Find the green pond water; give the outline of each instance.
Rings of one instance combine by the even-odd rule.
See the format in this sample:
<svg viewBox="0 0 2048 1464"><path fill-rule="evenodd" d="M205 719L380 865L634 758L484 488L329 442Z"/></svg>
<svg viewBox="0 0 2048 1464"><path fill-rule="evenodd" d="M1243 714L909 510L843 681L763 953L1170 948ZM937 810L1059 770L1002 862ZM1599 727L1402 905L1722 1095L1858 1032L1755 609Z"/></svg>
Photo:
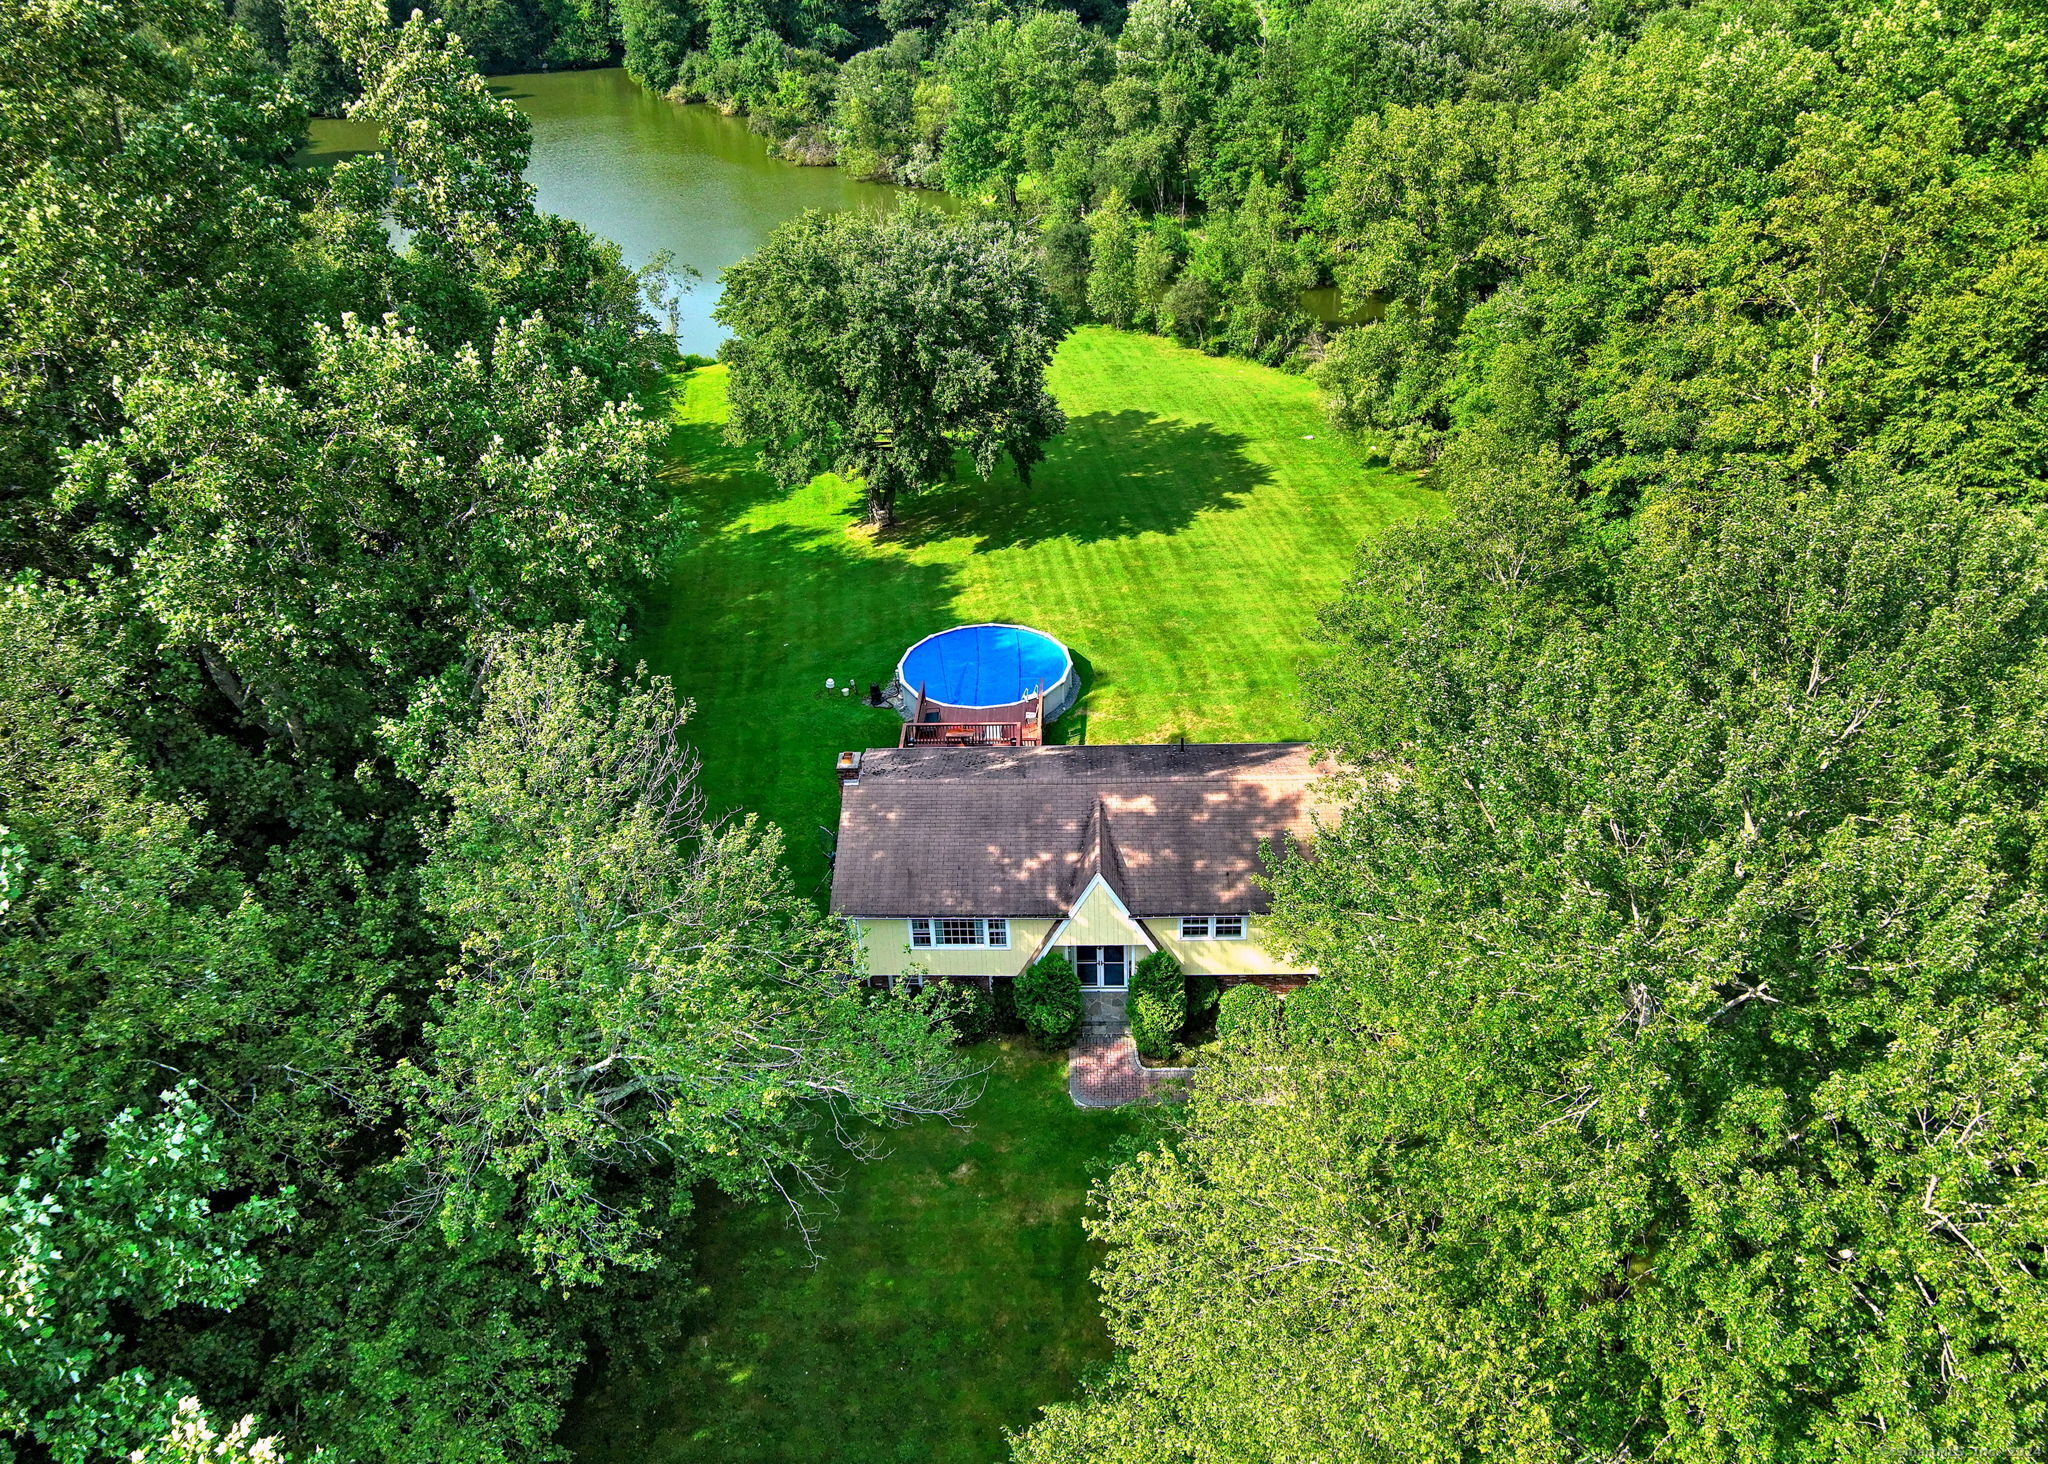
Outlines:
<svg viewBox="0 0 2048 1464"><path fill-rule="evenodd" d="M636 84L620 69L492 77L490 87L525 111L532 124L532 154L527 173L541 208L579 223L621 246L627 263L637 268L664 250L700 276L679 302L677 339L684 352L712 355L727 333L709 318L718 298L718 272L756 250L776 225L808 209L888 211L911 199L942 209L960 206L946 195L856 180L840 168L800 167L777 158L741 117L725 116L709 105L674 103ZM304 160L318 164L376 148L376 129L367 123L321 119L313 122ZM1327 287L1304 293L1302 306L1318 319L1341 324L1377 317L1376 301L1352 310Z"/></svg>
<svg viewBox="0 0 2048 1464"><path fill-rule="evenodd" d="M808 209L887 211L912 198L934 207L956 206L947 196L856 180L840 168L799 167L772 156L764 139L749 132L744 118L723 116L711 106L676 104L636 84L621 69L492 77L491 88L520 107L532 121L532 155L527 174L541 206L620 244L629 265L640 266L664 249L702 276L682 298L677 341L684 351L711 355L726 333L709 318L718 298L717 273L757 249L776 225ZM315 163L373 149L377 134L370 124L322 119L313 123L307 158Z"/></svg>

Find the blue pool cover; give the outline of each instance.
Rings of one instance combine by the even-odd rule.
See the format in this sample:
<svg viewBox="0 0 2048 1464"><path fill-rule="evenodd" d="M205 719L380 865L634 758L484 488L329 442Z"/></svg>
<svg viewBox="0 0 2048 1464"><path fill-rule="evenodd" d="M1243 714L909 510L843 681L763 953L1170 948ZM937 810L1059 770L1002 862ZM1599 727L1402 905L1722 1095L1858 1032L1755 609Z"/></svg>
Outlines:
<svg viewBox="0 0 2048 1464"><path fill-rule="evenodd" d="M1040 689L1050 694L1069 672L1071 664L1066 648L1050 637L1026 627L998 624L979 624L943 631L918 642L905 655L898 672L903 684L914 694L921 686L927 698L946 705L964 707L992 707L1017 703Z"/></svg>

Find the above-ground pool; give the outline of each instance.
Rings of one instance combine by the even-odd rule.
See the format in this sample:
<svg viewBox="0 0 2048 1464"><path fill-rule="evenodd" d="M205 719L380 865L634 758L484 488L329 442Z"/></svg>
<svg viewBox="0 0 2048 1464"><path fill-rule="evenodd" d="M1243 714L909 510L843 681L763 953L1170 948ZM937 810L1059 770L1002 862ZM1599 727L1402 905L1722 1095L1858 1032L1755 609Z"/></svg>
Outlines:
<svg viewBox="0 0 2048 1464"><path fill-rule="evenodd" d="M1078 681L1068 649L1051 637L1027 627L1002 624L981 624L951 628L920 640L903 656L898 672L909 716L920 691L932 702L956 708L995 708L1018 704L1042 690L1045 694L1044 717L1048 722L1070 707L1078 690Z"/></svg>

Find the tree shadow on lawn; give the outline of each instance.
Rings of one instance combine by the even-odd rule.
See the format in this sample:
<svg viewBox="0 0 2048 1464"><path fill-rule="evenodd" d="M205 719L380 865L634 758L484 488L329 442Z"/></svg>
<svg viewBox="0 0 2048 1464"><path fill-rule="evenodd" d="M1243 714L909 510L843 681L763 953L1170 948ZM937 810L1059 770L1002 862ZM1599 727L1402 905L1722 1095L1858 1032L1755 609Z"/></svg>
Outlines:
<svg viewBox="0 0 2048 1464"><path fill-rule="evenodd" d="M1024 487L1006 463L987 484L977 480L964 460L955 480L901 503L893 537L913 544L958 537L977 539L980 552L1066 539L1089 542L1184 530L1201 512L1232 508L1273 478L1269 469L1243 455L1251 439L1203 423L1174 420L1135 410L1089 413L1072 419Z"/></svg>
<svg viewBox="0 0 2048 1464"><path fill-rule="evenodd" d="M658 476L668 488L675 504L692 527L688 543L719 532L757 506L787 496L790 492L761 469L755 445L734 445L725 438L723 422L685 421L671 423Z"/></svg>
<svg viewBox="0 0 2048 1464"><path fill-rule="evenodd" d="M1089 1274L1100 1253L1078 1221L1092 1175L1149 1134L1158 1120L1141 1110L1080 1111L1066 1098L1062 1061L1007 1042L972 1050L975 1066L993 1065L982 1097L959 1128L934 1120L874 1133L885 1151L874 1163L850 1166L814 1258L806 1256L773 1203L737 1201L710 1193L666 1243L674 1264L651 1279L629 1278L620 1316L630 1316L583 1368L560 1440L584 1464L895 1464L904 1460L981 1464L1007 1456L1002 1430L1030 1423L1042 1405L1073 1393L1083 1371L1112 1353Z"/></svg>

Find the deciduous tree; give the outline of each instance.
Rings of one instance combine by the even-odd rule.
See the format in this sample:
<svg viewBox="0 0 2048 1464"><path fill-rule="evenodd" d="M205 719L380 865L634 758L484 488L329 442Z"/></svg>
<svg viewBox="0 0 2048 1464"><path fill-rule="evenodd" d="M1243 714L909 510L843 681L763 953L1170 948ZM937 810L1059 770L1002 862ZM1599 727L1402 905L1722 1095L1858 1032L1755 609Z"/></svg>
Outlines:
<svg viewBox="0 0 2048 1464"><path fill-rule="evenodd" d="M2031 1158L2048 1142L2048 998L2041 967L2043 789L2048 787L2048 561L2038 520L1872 474L1833 486L1730 475L1713 494L1653 497L1620 540L1593 531L1551 474L1509 471L1471 480L1448 518L1400 529L1365 550L1355 585L1327 621L1339 657L1317 685L1320 731L1361 773L1342 818L1276 876L1273 935L1321 971L1278 1032L1238 1034L1206 1069L1178 1137L1107 1185L1105 1299L1131 1366L1081 1409L1058 1409L1022 1450L1026 1460L1113 1458L1139 1440L1189 1461L1518 1458L1835 1459L2026 1449L2048 1420L2048 1229ZM1256 1359L1287 1358L1290 1387L1267 1387Z"/></svg>
<svg viewBox="0 0 2048 1464"><path fill-rule="evenodd" d="M734 332L720 354L730 370L731 438L757 445L765 468L792 486L828 469L863 481L871 520L888 524L898 495L946 480L963 450L985 480L1007 456L1024 482L1065 419L1044 385L1045 367L1068 325L1047 292L1026 241L1010 226L907 208L886 218L808 213L781 228L759 252L728 270L715 318Z"/></svg>
<svg viewBox="0 0 2048 1464"><path fill-rule="evenodd" d="M116 1332L179 1307L225 1311L237 1305L260 1278L249 1246L288 1223L293 1209L289 1195L260 1197L217 1209L214 1198L227 1184L212 1123L185 1089L173 1089L150 1118L125 1109L89 1140L74 1130L0 1169L0 1261L8 1282L0 1301L0 1434L30 1441L62 1464L130 1456L146 1459L247 1459L248 1423L229 1430L232 1446L215 1435L211 1454L197 1452L215 1430L177 1379L155 1375L123 1350L133 1337Z"/></svg>
<svg viewBox="0 0 2048 1464"><path fill-rule="evenodd" d="M827 1172L819 1139L847 1135L854 1121L946 1116L972 1100L947 1030L912 1000L864 1001L847 932L797 895L779 861L780 836L747 820L724 825L704 820L681 730L686 711L661 679L616 694L570 632L494 642L476 726L456 731L427 784L451 809L425 870L428 906L462 953L438 1008L417 1082L423 1116L412 1155L424 1182L411 1211L434 1218L458 1246L502 1224L513 1227L538 1273L556 1287L594 1282L615 1266L646 1266L659 1225L687 1208L691 1187L708 1180L734 1193L784 1198L802 1221Z"/></svg>

